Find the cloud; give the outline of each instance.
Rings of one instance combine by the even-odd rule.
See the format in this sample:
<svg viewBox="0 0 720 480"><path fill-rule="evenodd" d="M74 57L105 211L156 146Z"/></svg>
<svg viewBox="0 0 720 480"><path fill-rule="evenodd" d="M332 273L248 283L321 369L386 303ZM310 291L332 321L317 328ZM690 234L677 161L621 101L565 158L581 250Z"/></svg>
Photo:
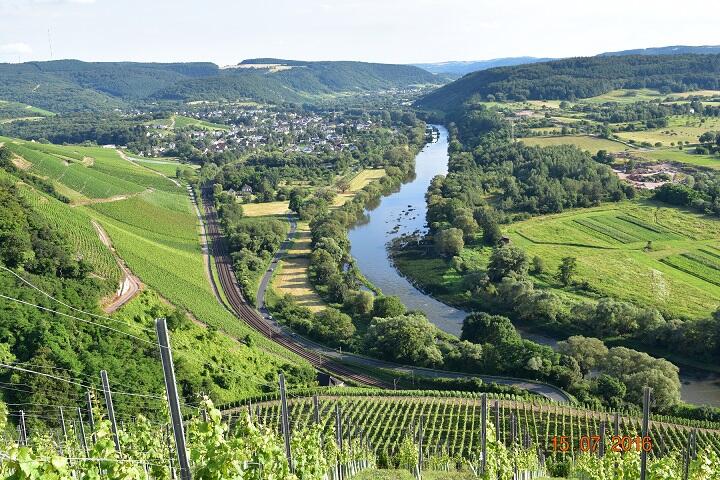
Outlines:
<svg viewBox="0 0 720 480"><path fill-rule="evenodd" d="M0 45L0 54L9 55L28 55L32 53L32 49L28 44L17 42L19 43L11 43Z"/></svg>

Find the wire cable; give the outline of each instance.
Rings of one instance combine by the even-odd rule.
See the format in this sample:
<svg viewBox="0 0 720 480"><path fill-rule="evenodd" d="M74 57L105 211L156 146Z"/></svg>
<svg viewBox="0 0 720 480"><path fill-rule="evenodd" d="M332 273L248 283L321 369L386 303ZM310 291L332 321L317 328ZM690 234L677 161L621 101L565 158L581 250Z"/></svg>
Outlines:
<svg viewBox="0 0 720 480"><path fill-rule="evenodd" d="M92 317L99 318L122 324L128 326L128 323L123 321L106 316L87 312L67 304L44 291L35 285L5 266L0 265L0 268L12 274L24 283L50 299L72 310ZM138 326L142 329L154 333L152 329L146 327Z"/></svg>
<svg viewBox="0 0 720 480"><path fill-rule="evenodd" d="M35 307L39 309L77 320L86 323L118 333L132 338L138 341L155 346L159 344L147 340L137 336L112 327L107 326L90 320L84 319L68 314L22 300L0 294L0 298L2 298L29 306Z"/></svg>

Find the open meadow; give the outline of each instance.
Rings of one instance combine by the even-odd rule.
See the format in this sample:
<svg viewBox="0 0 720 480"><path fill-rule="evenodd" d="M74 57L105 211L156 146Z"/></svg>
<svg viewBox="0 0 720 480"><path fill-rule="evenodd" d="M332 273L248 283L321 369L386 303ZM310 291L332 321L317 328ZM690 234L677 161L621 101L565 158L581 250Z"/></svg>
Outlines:
<svg viewBox="0 0 720 480"><path fill-rule="evenodd" d="M281 267L273 279L273 286L275 293L281 296L291 295L298 305L306 307L315 312L325 308L325 304L315 290L310 282L308 275L309 259L311 252L311 241L309 225L305 222L299 222L293 243L282 260Z"/></svg>
<svg viewBox="0 0 720 480"><path fill-rule="evenodd" d="M720 129L720 118L715 117L700 119L693 116L673 116L668 119L668 126L652 129L630 132L617 132L616 135L620 138L626 141L632 140L639 143L643 142L647 142L653 145L660 142L664 146L668 146L682 142L698 143L700 135L708 131L716 131Z"/></svg>
<svg viewBox="0 0 720 480"><path fill-rule="evenodd" d="M542 147L568 144L576 146L593 154L600 150L604 150L611 153L622 152L633 149L622 143L597 137L585 135L575 135L571 136L532 137L518 139L527 145L532 146L540 146Z"/></svg>

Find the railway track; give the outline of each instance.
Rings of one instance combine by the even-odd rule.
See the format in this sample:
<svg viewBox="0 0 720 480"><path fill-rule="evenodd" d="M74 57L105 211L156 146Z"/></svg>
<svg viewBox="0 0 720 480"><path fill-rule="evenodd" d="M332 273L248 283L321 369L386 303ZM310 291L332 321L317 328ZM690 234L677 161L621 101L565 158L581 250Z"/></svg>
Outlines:
<svg viewBox="0 0 720 480"><path fill-rule="evenodd" d="M265 320L259 312L245 300L236 279L232 268L227 241L221 233L218 218L209 188L203 187L202 194L204 217L206 233L210 239L209 249L217 270L221 288L225 293L230 309L238 318L269 339L306 360L317 369L338 378L348 380L365 385L383 388L391 388L388 384L375 378L358 373L313 351L306 348L289 337Z"/></svg>

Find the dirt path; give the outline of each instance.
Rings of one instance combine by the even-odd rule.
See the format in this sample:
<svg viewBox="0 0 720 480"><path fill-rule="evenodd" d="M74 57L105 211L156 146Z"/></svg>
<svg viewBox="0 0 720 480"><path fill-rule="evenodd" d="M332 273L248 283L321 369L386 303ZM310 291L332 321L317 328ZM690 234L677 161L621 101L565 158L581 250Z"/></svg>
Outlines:
<svg viewBox="0 0 720 480"><path fill-rule="evenodd" d="M123 278L115 294L102 308L105 313L111 313L115 311L132 299L142 290L143 285L139 278L133 275L122 259L118 256L113 246L110 238L100 224L92 219L92 225L96 230L101 241L105 246L109 248L117 262L119 267L123 273Z"/></svg>
<svg viewBox="0 0 720 480"><path fill-rule="evenodd" d="M167 176L162 173L152 169L139 164L129 157L120 149L116 149L116 151L121 158L126 161L140 168L142 168L152 172L160 176L165 178L171 182L178 187L181 187L181 184L177 181Z"/></svg>

